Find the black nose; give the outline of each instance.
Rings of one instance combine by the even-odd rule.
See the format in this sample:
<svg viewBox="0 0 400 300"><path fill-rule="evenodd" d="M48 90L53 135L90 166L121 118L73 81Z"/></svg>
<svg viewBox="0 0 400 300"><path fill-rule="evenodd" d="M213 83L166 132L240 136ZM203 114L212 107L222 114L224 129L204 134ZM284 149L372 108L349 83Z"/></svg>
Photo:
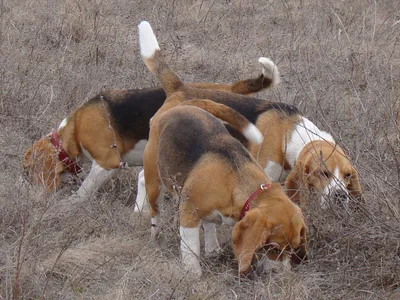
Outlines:
<svg viewBox="0 0 400 300"><path fill-rule="evenodd" d="M29 177L29 170L28 169L24 169L22 173L22 177L25 179L28 179Z"/></svg>
<svg viewBox="0 0 400 300"><path fill-rule="evenodd" d="M337 200L339 200L341 202L347 202L348 200L348 196L347 192L341 189L338 190L337 190L333 193L333 197Z"/></svg>

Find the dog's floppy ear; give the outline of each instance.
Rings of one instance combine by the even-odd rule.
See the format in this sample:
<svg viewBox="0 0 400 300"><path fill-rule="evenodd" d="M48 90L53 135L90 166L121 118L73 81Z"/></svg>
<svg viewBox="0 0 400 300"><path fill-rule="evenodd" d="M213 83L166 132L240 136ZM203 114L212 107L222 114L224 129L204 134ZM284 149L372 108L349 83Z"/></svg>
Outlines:
<svg viewBox="0 0 400 300"><path fill-rule="evenodd" d="M285 182L286 192L288 196L291 200L297 204L300 204L301 196L300 196L302 188L306 187L306 177L310 172L310 165L311 156L308 156L307 159L303 160L298 159L295 164L292 170L289 174Z"/></svg>
<svg viewBox="0 0 400 300"><path fill-rule="evenodd" d="M263 246L271 232L272 224L261 212L256 209L246 213L245 217L234 226L232 233L233 250L239 266L239 272L242 273L248 271L253 257L256 250Z"/></svg>
<svg viewBox="0 0 400 300"><path fill-rule="evenodd" d="M55 150L50 143L50 141L45 137L44 137L32 145L26 152L23 161L23 166L28 173L31 181L39 185L44 186L47 191L50 192L54 191L58 186L60 182L60 174L64 169L64 167L57 157Z"/></svg>
<svg viewBox="0 0 400 300"><path fill-rule="evenodd" d="M303 261L307 260L308 247L307 238L307 229L304 225L300 230L300 242L299 246L295 249L294 248L294 253L292 254L291 259L292 262L298 264L302 262Z"/></svg>
<svg viewBox="0 0 400 300"><path fill-rule="evenodd" d="M24 155L23 162L22 166L23 166L24 169L29 169L32 164L32 152L33 146L30 146L26 151Z"/></svg>
<svg viewBox="0 0 400 300"><path fill-rule="evenodd" d="M56 161L48 170L47 172L44 172L41 174L43 177L42 183L43 182L45 187L48 192L52 192L56 190L58 187L60 183L60 175L63 170L64 172L64 167L60 161Z"/></svg>

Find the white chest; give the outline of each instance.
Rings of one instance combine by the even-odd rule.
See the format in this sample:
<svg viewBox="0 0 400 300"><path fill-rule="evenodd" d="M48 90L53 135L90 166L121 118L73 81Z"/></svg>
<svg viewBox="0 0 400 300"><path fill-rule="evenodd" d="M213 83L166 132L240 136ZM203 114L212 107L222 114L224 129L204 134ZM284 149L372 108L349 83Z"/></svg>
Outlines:
<svg viewBox="0 0 400 300"><path fill-rule="evenodd" d="M290 139L286 146L286 158L291 167L293 167L298 156L305 145L312 141L323 140L334 142L332 136L328 133L321 130L314 124L311 121L304 117L302 117L299 122L296 126L293 131Z"/></svg>
<svg viewBox="0 0 400 300"><path fill-rule="evenodd" d="M134 147L133 149L126 153L122 156L122 161L127 163L130 166L142 166L143 164L143 154L145 147L147 143L147 140L140 140ZM90 152L81 145L82 153L81 157L80 158L82 162L84 162L93 161L93 157L91 156Z"/></svg>

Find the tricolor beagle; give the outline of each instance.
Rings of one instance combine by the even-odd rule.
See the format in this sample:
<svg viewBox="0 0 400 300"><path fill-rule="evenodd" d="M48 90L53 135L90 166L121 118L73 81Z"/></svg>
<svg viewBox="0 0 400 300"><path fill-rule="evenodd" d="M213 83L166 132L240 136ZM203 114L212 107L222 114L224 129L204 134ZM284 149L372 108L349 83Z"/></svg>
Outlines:
<svg viewBox="0 0 400 300"><path fill-rule="evenodd" d="M340 147L336 144L331 135L318 129L311 121L302 116L296 107L282 103L274 103L261 99L206 89L200 89L184 84L170 68L166 63L162 55L155 36L149 23L145 21L139 25L139 37L142 56L146 65L152 73L156 75L167 94L167 98L163 105L158 111L155 117L172 107L191 99L208 99L228 106L236 110L257 126L265 136L262 145L255 145L244 141L247 147L273 181L285 182L289 194L295 202L300 203L300 198L306 199L306 197L300 197L304 188L314 190L322 194L321 205L325 205L325 196L334 196L347 203L350 194L359 195L361 191L356 171ZM274 84L279 81L279 74L276 66L270 60L263 58L264 64L269 66L268 75Z"/></svg>
<svg viewBox="0 0 400 300"><path fill-rule="evenodd" d="M234 225L232 233L233 250L239 265L240 273L248 272L255 251L267 245L273 247L282 252L287 259L293 254L303 259L306 253L306 229L302 213L299 207L291 201L284 192L280 184L272 184L264 172L247 150L238 140L232 137L220 121L213 116L209 112L232 125L235 129L248 134L254 129L244 122L239 123L234 110L208 100L189 101L165 111L152 119L149 140L144 153L145 184L151 209L152 223L152 234L154 234L158 216L158 199L163 196L163 191L167 190L180 200L180 228L182 261L187 269L199 276L202 271L199 263L200 249L199 232L201 224L204 229L206 255L219 250L214 223L226 223Z"/></svg>
<svg viewBox="0 0 400 300"><path fill-rule="evenodd" d="M147 142L149 131L149 120L163 104L166 98L165 92L160 88L112 91L103 92L79 107L63 120L57 130L43 137L28 148L25 154L23 165L31 181L37 184L42 185L49 191L53 191L60 185L60 174L65 171L79 172L78 160L87 159L92 161L90 173L83 182L77 193L78 197L85 198L91 195L124 163L133 166L141 166L144 147ZM271 78L266 76L268 65L263 65L263 73L256 78L239 81L231 85L225 84L204 83L190 84L197 87L246 94L253 93L268 87L272 84ZM143 171L139 176L139 190L144 190ZM143 197L139 193L138 198Z"/></svg>
<svg viewBox="0 0 400 300"><path fill-rule="evenodd" d="M346 206L350 195L357 197L361 195L361 189L356 171L350 161L341 148L334 140L330 134L319 129L311 121L304 117L296 109L286 109L282 107L269 109L258 115L256 125L264 135L264 140L262 145L251 144L247 147L263 168L273 182L284 182L288 193L292 200L304 207L307 203L307 195L309 191L320 193L320 204L322 208L327 207L329 199L333 199Z"/></svg>

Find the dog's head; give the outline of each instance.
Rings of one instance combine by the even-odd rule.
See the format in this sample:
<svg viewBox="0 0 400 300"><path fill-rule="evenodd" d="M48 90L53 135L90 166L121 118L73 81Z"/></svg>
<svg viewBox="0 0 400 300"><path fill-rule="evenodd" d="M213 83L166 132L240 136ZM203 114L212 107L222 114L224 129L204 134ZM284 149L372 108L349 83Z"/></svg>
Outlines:
<svg viewBox="0 0 400 300"><path fill-rule="evenodd" d="M361 187L358 178L357 172L343 151L338 145L325 141L315 141L308 144L300 154L294 166L285 183L288 194L294 202L299 203L306 197L301 197L302 189L312 190L321 194L321 206L323 207L327 205L326 198L334 199L347 206L350 196L357 197L361 196Z"/></svg>
<svg viewBox="0 0 400 300"><path fill-rule="evenodd" d="M279 252L291 257L293 262L298 263L306 258L307 248L307 244L306 237L307 231L303 215L299 207L290 201L288 197L282 191L278 193L274 192L272 194L266 191L265 195L259 194L266 199L260 199L260 203L267 205L254 208L247 212L243 219L235 224L232 232L233 250L236 258L239 264L239 271L242 273L247 273L254 255L257 250L264 247L274 248ZM279 184L273 184L272 189L278 189L282 190Z"/></svg>
<svg viewBox="0 0 400 300"><path fill-rule="evenodd" d="M25 171L29 181L36 184L44 186L47 191L50 192L54 191L60 184L60 173L64 171L64 167L60 161L59 161L55 147L51 143L51 134L43 137L28 148L24 155L23 164L24 171Z"/></svg>

